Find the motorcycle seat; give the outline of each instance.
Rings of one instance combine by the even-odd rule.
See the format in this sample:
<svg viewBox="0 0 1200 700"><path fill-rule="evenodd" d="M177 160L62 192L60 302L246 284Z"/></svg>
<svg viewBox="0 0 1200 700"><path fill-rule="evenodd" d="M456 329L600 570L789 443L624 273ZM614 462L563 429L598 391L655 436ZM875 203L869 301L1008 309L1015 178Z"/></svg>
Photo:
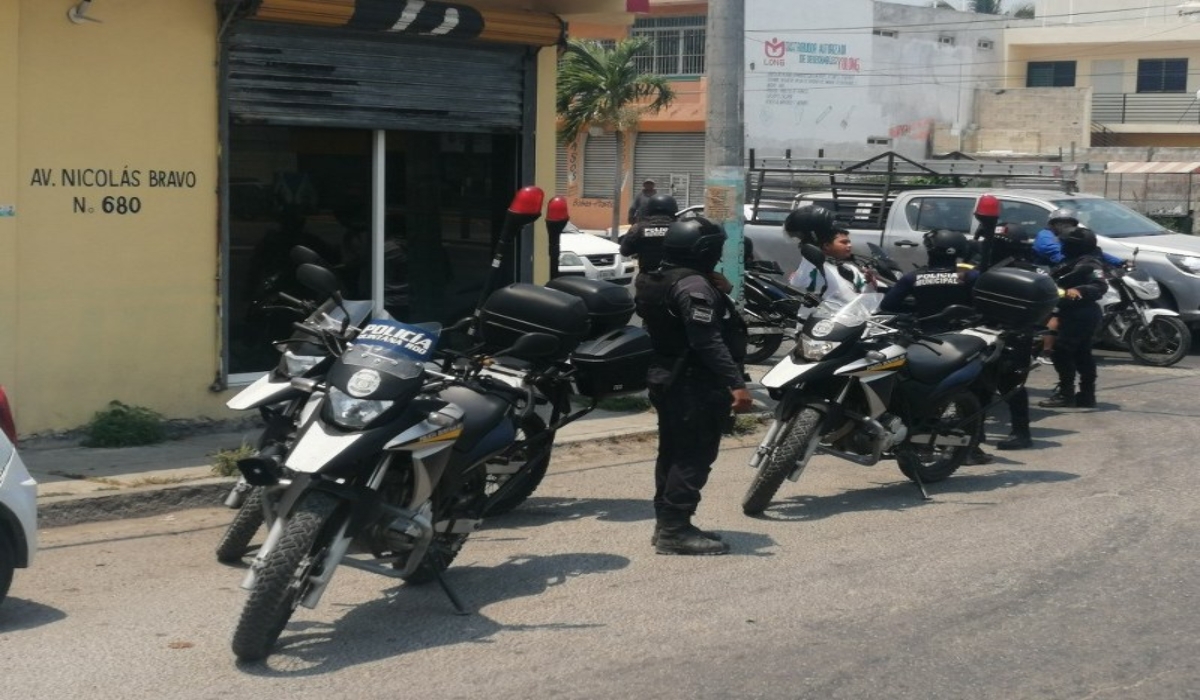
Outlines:
<svg viewBox="0 0 1200 700"><path fill-rule="evenodd" d="M914 380L926 384L936 384L966 364L985 349L987 344L983 339L974 336L952 333L934 335L941 342L940 344L929 341L918 341L907 348L907 371Z"/></svg>

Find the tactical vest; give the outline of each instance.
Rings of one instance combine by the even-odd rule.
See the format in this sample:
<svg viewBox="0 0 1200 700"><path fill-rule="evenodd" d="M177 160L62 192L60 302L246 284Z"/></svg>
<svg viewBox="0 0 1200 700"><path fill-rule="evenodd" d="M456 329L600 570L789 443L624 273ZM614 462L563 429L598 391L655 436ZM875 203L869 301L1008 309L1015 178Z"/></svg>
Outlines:
<svg viewBox="0 0 1200 700"><path fill-rule="evenodd" d="M681 280L694 275L704 276L700 272L686 267L670 267L640 274L635 281L635 300L636 310L650 336L656 354L666 358L680 357L687 353L690 348L683 320L672 311L670 300L672 291ZM721 333L734 361L741 362L745 356L747 335L745 324L725 295L719 295L714 310L723 319L728 315L730 322L721 324Z"/></svg>
<svg viewBox="0 0 1200 700"><path fill-rule="evenodd" d="M965 280L963 274L955 268L938 266L922 268L916 272L911 293L916 303L916 312L921 316L929 316L938 313L951 305L957 304L970 306L972 302L971 289Z"/></svg>

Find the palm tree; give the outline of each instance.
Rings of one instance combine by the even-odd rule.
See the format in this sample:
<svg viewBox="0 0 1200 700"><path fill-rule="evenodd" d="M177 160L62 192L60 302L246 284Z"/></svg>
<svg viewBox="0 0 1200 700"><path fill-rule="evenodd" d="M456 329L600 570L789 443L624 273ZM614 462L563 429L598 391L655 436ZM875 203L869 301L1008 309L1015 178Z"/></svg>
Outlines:
<svg viewBox="0 0 1200 700"><path fill-rule="evenodd" d="M973 12L985 14L1004 14L1001 5L1001 0L974 0L971 4L971 8Z"/></svg>
<svg viewBox="0 0 1200 700"><path fill-rule="evenodd" d="M1014 17L1022 19L1034 19L1036 15L1036 10L1035 5L1031 3L1027 3L1019 6L1014 9L1012 13Z"/></svg>
<svg viewBox="0 0 1200 700"><path fill-rule="evenodd" d="M664 76L642 73L636 65L635 56L650 47L648 40L636 38L622 41L609 48L595 42L570 40L560 63L556 97L556 109L560 119L559 138L564 145L574 143L583 130L593 126L614 130L616 137L616 162L613 187L612 238L617 238L620 224L620 198L622 186L624 133L636 126L642 115L659 111L671 103L675 95Z"/></svg>

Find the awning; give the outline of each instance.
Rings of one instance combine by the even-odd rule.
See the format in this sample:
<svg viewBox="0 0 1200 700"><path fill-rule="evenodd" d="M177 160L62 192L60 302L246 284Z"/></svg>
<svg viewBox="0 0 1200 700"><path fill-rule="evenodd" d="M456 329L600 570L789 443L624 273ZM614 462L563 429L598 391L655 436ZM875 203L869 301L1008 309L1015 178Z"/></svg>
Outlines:
<svg viewBox="0 0 1200 700"><path fill-rule="evenodd" d="M252 0L237 7L237 18L344 28L370 32L465 39L539 46L556 45L566 40L566 24L556 15L549 13L475 8L467 4L416 0Z"/></svg>
<svg viewBox="0 0 1200 700"><path fill-rule="evenodd" d="M1114 161L1107 163L1105 174L1192 174L1200 172L1200 161L1191 162L1179 161Z"/></svg>

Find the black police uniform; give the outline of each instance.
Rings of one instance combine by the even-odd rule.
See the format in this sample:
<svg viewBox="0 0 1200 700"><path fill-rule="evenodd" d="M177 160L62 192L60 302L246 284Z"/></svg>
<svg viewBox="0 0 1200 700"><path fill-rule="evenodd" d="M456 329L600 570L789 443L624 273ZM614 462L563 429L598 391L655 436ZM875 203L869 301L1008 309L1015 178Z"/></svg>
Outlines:
<svg viewBox="0 0 1200 700"><path fill-rule="evenodd" d="M1103 314L1097 301L1107 292L1108 284L1103 262L1098 249L1067 260L1051 273L1062 290L1075 289L1082 295L1079 299L1060 298L1056 313L1060 321L1052 356L1052 360L1059 379L1057 397L1077 405L1087 406L1094 405L1097 370L1092 350L1092 338ZM1075 394L1075 381L1078 374L1079 392Z"/></svg>
<svg viewBox="0 0 1200 700"><path fill-rule="evenodd" d="M915 313L921 317L934 315L951 305L957 304L970 306L972 302L971 289L978 275L976 270L959 270L956 264L944 264L942 265L928 265L903 275L886 294L881 302L880 308L885 311L895 312L904 310L904 300L911 295L915 303Z"/></svg>
<svg viewBox="0 0 1200 700"><path fill-rule="evenodd" d="M663 258L663 240L671 223L675 221L674 217L667 215L652 215L638 222L631 227L623 238L620 247L620 253L624 256L635 256L639 259L639 271L649 271L659 267Z"/></svg>
<svg viewBox="0 0 1200 700"><path fill-rule="evenodd" d="M637 309L651 338L657 356L648 374L650 399L657 412L659 437L654 504L657 515L690 517L695 511L717 455L722 429L732 404L731 389L745 388L741 362L745 355L746 327L726 296L719 292L703 273L685 267L669 266L640 274L636 282Z"/></svg>

